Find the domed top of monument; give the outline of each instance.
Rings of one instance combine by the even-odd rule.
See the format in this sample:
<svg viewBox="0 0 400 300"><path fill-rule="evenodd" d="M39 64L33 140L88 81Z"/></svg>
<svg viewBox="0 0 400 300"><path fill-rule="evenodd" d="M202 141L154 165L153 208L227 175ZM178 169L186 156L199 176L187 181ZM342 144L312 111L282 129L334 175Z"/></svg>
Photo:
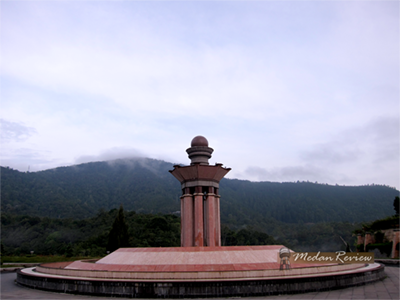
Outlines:
<svg viewBox="0 0 400 300"><path fill-rule="evenodd" d="M191 147L186 150L191 160L191 165L198 164L204 165L208 165L208 159L211 158L211 153L212 155L213 149L209 147L208 146L208 142L206 138L202 136L197 136L192 139L191 143Z"/></svg>
<svg viewBox="0 0 400 300"><path fill-rule="evenodd" d="M194 137L191 142L191 147L195 147L199 146L208 147L208 142L206 138L202 136L199 135L199 136Z"/></svg>

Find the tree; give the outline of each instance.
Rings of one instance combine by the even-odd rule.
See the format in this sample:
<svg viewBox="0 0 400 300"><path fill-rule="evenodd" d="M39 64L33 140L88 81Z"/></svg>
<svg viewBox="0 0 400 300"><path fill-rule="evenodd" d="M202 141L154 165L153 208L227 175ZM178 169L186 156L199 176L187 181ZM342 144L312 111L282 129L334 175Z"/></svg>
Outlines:
<svg viewBox="0 0 400 300"><path fill-rule="evenodd" d="M125 247L129 247L128 225L126 224L124 215L123 206L121 205L119 209L118 213L114 222L111 230L109 234L108 241L107 250L111 252L117 250L118 248Z"/></svg>
<svg viewBox="0 0 400 300"><path fill-rule="evenodd" d="M65 253L66 257L72 257L73 255L73 248L71 244L72 243L68 243L68 244L65 249Z"/></svg>
<svg viewBox="0 0 400 300"><path fill-rule="evenodd" d="M394 200L394 201L393 205L396 212L396 215L399 215L399 196L396 196Z"/></svg>

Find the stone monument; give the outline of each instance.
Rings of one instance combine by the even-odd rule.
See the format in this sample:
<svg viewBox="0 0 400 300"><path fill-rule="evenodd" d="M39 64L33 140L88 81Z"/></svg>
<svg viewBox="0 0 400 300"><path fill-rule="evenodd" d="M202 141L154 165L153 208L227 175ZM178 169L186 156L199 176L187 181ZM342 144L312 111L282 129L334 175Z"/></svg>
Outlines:
<svg viewBox="0 0 400 300"><path fill-rule="evenodd" d="M208 161L214 149L208 147L208 140L202 136L196 136L191 143L191 147L186 150L191 160L191 165L183 167L177 164L171 172L171 174L180 181L182 190L181 203L181 247L199 247L206 246L210 247L221 246L220 217L220 207L219 182L230 170L230 168L223 168L221 163L211 166Z"/></svg>

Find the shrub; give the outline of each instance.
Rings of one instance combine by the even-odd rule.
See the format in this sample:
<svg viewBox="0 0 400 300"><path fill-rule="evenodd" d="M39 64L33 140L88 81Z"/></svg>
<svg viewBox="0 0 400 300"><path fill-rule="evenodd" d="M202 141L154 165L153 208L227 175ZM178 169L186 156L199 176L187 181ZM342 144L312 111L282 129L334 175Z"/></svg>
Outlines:
<svg viewBox="0 0 400 300"><path fill-rule="evenodd" d="M392 250L392 246L393 246L392 242L388 242L390 243L384 243L368 244L366 248L368 253L371 250L377 249L379 250L381 254L386 254L387 257L391 257L390 256Z"/></svg>

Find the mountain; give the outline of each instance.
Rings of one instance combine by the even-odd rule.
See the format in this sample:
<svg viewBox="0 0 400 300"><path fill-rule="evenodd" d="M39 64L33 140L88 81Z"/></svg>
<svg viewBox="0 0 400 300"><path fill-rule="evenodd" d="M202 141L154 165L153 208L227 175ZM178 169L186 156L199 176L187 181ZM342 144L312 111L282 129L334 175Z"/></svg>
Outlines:
<svg viewBox="0 0 400 300"><path fill-rule="evenodd" d="M38 172L22 172L1 166L1 205L2 213L48 217L81 219L94 216L101 209L109 210L123 205L125 210L140 213L172 213L180 210L180 183L167 171L173 169L173 164L158 160L143 158L101 162L95 162L66 167L62 167ZM304 182L290 183L260 182L232 179L223 179L220 184L221 204L221 219L222 223L238 226L247 224L265 226L277 221L288 223L308 223L341 221L360 222L382 218L393 214L393 200L400 192L390 187L377 185L367 186L336 186Z"/></svg>

